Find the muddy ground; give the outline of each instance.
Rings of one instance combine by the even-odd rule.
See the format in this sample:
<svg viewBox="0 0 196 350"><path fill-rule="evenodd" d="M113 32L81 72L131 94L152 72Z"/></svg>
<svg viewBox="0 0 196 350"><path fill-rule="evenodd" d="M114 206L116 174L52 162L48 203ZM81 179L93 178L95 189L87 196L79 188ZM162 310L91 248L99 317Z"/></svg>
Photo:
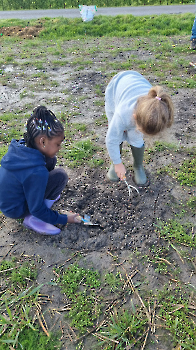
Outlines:
<svg viewBox="0 0 196 350"><path fill-rule="evenodd" d="M196 147L195 138L196 125L195 114L195 89L166 89L172 96L175 108L175 121L173 126L161 135L154 137L145 137L145 143L146 155L156 139L176 144L178 151L163 151L150 155L150 161L145 163L146 172L151 184L145 188L138 188L139 195L134 189L130 196L125 183L109 183L106 176L110 161L106 151L104 142L107 129L106 123L97 126L96 122L104 113L104 105L98 106L93 102L104 98L104 93L110 74L104 74L103 69L105 60L114 60L108 53L104 58L104 51L96 56L97 63L79 70L70 64L73 59L73 52L66 55L67 66L55 66L51 64L47 64L44 71L50 75L51 79L59 82L58 86L46 91L34 89L32 98L27 84L28 76L39 71L32 66L24 66L8 64L0 67L11 74L10 80L16 82L16 88L10 87L9 83L0 87L1 93L1 113L21 110L31 113L31 108L43 103L55 113L65 112L69 107L63 106L69 96L73 96L72 121L87 124L87 128L95 133L97 144L103 148L105 162L102 167L91 169L85 164L81 167L73 169L63 165L69 176L69 181L59 201L52 208L56 210L69 210L90 215L93 222L101 225L93 227L83 225L69 224L61 227L61 233L55 237L39 235L23 227L21 222L1 216L1 258L23 255L33 258L38 256L43 260L43 264L38 275L37 283L44 283L50 281L54 278L53 267L66 262L75 252L82 252L85 262L85 266L92 266L100 272L114 271L112 255L118 255L119 260L127 271L133 271L137 268L148 280L151 289L168 282L168 278L155 272L151 264L142 265L137 255L130 261L130 257L136 250L142 256L150 253L152 246L160 246L164 244L155 229L158 219L166 221L180 214L184 203L188 201L191 196L195 195L195 188L182 187L177 181L165 173L157 175L157 170L168 164L178 167L189 154L185 149ZM42 292L50 296L52 303L49 308L61 308L64 302L58 288L49 287L45 285ZM151 334L147 343L149 349L169 350L173 348L163 339ZM128 170L127 175L128 184L134 185L132 178L132 157L129 151L129 145L124 145L123 159ZM131 47L131 39L107 39L106 47ZM54 329L58 329L63 321L63 313L46 316L50 329L56 323ZM196 231L195 213L187 211L186 216L181 218L181 222L190 222ZM184 264L181 279L185 282L190 281L190 269ZM63 341L63 349L71 350L76 348L65 334ZM84 344L84 349L89 350L95 341L93 337L87 337ZM79 49L79 43L75 41L63 44L64 52L72 46ZM153 74L143 74L153 84L159 83L159 79ZM139 46L137 54L147 60L149 53ZM101 39L97 39L85 44L97 48ZM101 87L103 96L97 96L94 88L98 83ZM193 75L195 71L193 67L186 67L186 74ZM21 100L20 94L24 89L28 90L27 96ZM117 56L116 60L123 60L128 52ZM196 284L195 275L191 274L191 284ZM181 267L181 262L175 253L173 257ZM80 113L74 115L74 102ZM137 276L133 277L134 282L141 278ZM61 158L59 164L64 165ZM66 334L66 324L63 325Z"/></svg>

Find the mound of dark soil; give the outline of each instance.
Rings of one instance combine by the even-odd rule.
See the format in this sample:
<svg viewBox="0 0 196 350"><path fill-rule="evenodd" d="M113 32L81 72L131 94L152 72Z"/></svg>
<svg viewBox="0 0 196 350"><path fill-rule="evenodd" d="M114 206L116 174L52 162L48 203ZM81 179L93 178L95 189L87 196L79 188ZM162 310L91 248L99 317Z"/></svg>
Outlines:
<svg viewBox="0 0 196 350"><path fill-rule="evenodd" d="M149 187L139 187L139 194L133 189L130 196L125 182L111 183L107 181L104 174L100 174L98 170L94 171L90 170L83 175L73 180L71 180L55 209L62 209L79 213L82 215L86 214L90 216L93 223L99 224L99 226L89 226L82 224L68 224L63 228L59 238L55 237L51 238L55 242L77 250L98 250L102 248L117 249L127 249L143 248L147 245L156 244L157 240L154 224L158 217L162 220L168 219L168 205L172 206L174 199L171 193L172 191L162 179L155 179L151 178L151 183ZM135 186L130 177L127 182Z"/></svg>

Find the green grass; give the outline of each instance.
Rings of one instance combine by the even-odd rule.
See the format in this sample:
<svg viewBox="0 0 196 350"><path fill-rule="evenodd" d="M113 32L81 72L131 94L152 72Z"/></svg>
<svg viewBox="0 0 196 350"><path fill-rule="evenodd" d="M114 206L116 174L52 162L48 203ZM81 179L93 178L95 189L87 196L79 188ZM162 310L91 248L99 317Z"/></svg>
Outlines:
<svg viewBox="0 0 196 350"><path fill-rule="evenodd" d="M188 199L190 200L186 203L189 208L194 212L196 209L196 198L194 197L190 198L192 199Z"/></svg>
<svg viewBox="0 0 196 350"><path fill-rule="evenodd" d="M37 275L37 270L34 264L30 267L27 262L21 260L17 261L17 259L12 259L12 261L3 260L0 265L0 269L1 279L5 279L4 280L3 288L1 293L0 312L0 334L4 336L0 338L0 343L11 344L15 347L18 343L18 338L23 329L26 327L34 328L30 314L35 307L41 285L36 287L33 286L33 282ZM29 282L31 282L31 286L29 286Z"/></svg>
<svg viewBox="0 0 196 350"><path fill-rule="evenodd" d="M73 326L82 334L86 332L88 328L93 326L95 319L99 316L100 310L100 299L98 303L94 300L98 300L97 289L100 285L100 277L98 272L80 267L76 263L63 271L58 269L57 268L56 273L60 275L56 282L60 285L61 290L69 299L71 304L71 308L69 312L69 316L71 319L71 326Z"/></svg>
<svg viewBox="0 0 196 350"><path fill-rule="evenodd" d="M61 343L59 340L59 335L48 333L48 337L35 321L37 312L41 310L42 297L40 295L40 290L43 285L36 285L36 280L41 261L38 258L35 262L28 259L14 257L12 260L2 260L0 264L1 289L0 312L0 349L2 350L19 349L32 350L36 348L39 343L39 349L45 350L48 349L61 349Z"/></svg>
<svg viewBox="0 0 196 350"><path fill-rule="evenodd" d="M148 326L148 320L144 316L142 312L134 314L127 310L124 310L119 312L115 312L111 315L107 326L103 327L98 334L98 337L104 339L99 342L99 346L104 346L104 350L112 350L115 348L120 350L124 350L124 349L133 347L134 345L141 346L144 340L145 336L145 332ZM104 340L105 337L108 340Z"/></svg>
<svg viewBox="0 0 196 350"><path fill-rule="evenodd" d="M100 106L98 107L103 106L105 105L105 102L102 100L95 100L94 103L95 106Z"/></svg>
<svg viewBox="0 0 196 350"><path fill-rule="evenodd" d="M103 160L96 157L96 154L101 148L96 145L89 139L85 141L80 141L73 143L68 147L64 150L62 149L59 153L59 155L63 155L65 159L66 164L67 164L72 168L74 168L82 165L87 164L92 167L95 167L99 165L103 164Z"/></svg>
<svg viewBox="0 0 196 350"><path fill-rule="evenodd" d="M0 133L0 141L6 144L12 140L13 139L21 139L23 136L24 131L24 127L22 123L18 123L17 119L16 121L11 121L6 123L6 127L5 132L1 132ZM0 148L0 155L4 155L6 153L4 153L7 148L2 148L2 145ZM3 131L3 127L2 130Z"/></svg>
<svg viewBox="0 0 196 350"><path fill-rule="evenodd" d="M8 150L8 146L4 145L1 145L0 148L0 162L2 158L5 154L6 154ZM1 137L1 133L0 135Z"/></svg>
<svg viewBox="0 0 196 350"><path fill-rule="evenodd" d="M18 337L18 344L17 349L33 350L37 348L37 347L39 343L39 350L59 350L63 347L62 346L59 335L50 333L49 337L44 333L42 333L38 327L39 326L35 326L33 330L29 327L25 327L20 333ZM14 345L14 343L10 340L12 339L6 339L6 335L3 335L0 339L1 346L0 344L0 346L1 350L10 350L10 344ZM15 346L14 349L16 348Z"/></svg>
<svg viewBox="0 0 196 350"><path fill-rule="evenodd" d="M170 152L177 152L177 151L179 148L179 146L174 143L169 143L165 141L155 141L153 145L153 147L147 149L145 154L144 157L146 163L150 163L150 160L151 162L153 156L159 152L167 151Z"/></svg>
<svg viewBox="0 0 196 350"><path fill-rule="evenodd" d="M53 19L45 18L42 24L43 28L39 34L39 38L56 40L54 39L60 39L67 40L88 37L114 37L112 36L121 37L137 37L141 36L142 37L145 32L145 37L152 36L160 36L183 35L191 32L193 22L194 18L194 14L189 14L167 15L161 14L163 15L145 16L146 17L129 15L107 16L101 16L101 15L94 17L93 21L85 23L79 18L74 18L72 19L60 17ZM26 26L39 24L39 20L30 21L20 20L1 20L0 23L0 27L7 26L16 25ZM173 50L178 50L175 46Z"/></svg>
<svg viewBox="0 0 196 350"><path fill-rule="evenodd" d="M160 237L165 239L166 240L170 240L175 242L179 244L183 244L188 246L191 247L196 248L196 237L192 235L191 228L191 224L182 224L179 222L173 219L169 220L167 221L169 222L158 222L157 227L157 232L159 233Z"/></svg>
<svg viewBox="0 0 196 350"><path fill-rule="evenodd" d="M41 332L39 328L36 325L33 331L31 328L24 328L20 334L18 339L18 343L21 344L21 349L30 350L35 350L39 345L39 350L59 350L62 348L62 344L60 338L61 334L56 334L50 333L48 337L45 333ZM5 346L0 349L2 350L9 350L11 349L7 347L9 346Z"/></svg>
<svg viewBox="0 0 196 350"><path fill-rule="evenodd" d="M177 171L177 175L176 176L181 185L186 185L191 187L196 185L196 160L194 157L196 156L193 156L191 160L191 157L189 160L185 160L182 165L181 165Z"/></svg>
<svg viewBox="0 0 196 350"><path fill-rule="evenodd" d="M173 346L183 350L187 349L191 350L196 348L196 328L194 318L195 320L195 312L190 311L192 308L189 302L190 292L186 287L181 286L177 286L172 289L170 286L165 286L163 290L158 295L159 305L159 310L158 314L166 328L172 336Z"/></svg>
<svg viewBox="0 0 196 350"><path fill-rule="evenodd" d="M191 158L185 160L178 168L174 168L172 165L172 164L169 166L164 166L166 167L160 169L159 172L160 173L167 173L178 181L182 186L187 185L185 186L191 187L196 185L196 163L195 154L193 154L192 156L191 154Z"/></svg>
<svg viewBox="0 0 196 350"><path fill-rule="evenodd" d="M155 35L163 36L180 35L186 34L191 32L192 24L194 19L194 15L188 14L182 14L178 15L160 15L140 17L134 17L133 15L117 16L96 16L92 22L84 23L79 19L75 19L59 18L52 21L45 21L44 28L39 35L44 38L52 39L65 37L64 39L68 40L86 36L98 37L103 36L108 37L106 36L114 37L112 36L123 37L135 37L142 36L145 31L145 37Z"/></svg>
<svg viewBox="0 0 196 350"><path fill-rule="evenodd" d="M100 118L96 118L96 121L95 122L97 126L107 126L108 122L105 112Z"/></svg>
<svg viewBox="0 0 196 350"><path fill-rule="evenodd" d="M105 280L107 284L110 291L110 292L115 293L113 292L118 292L119 290L122 291L123 284L121 276L119 270L116 274L112 273L107 273L105 276Z"/></svg>
<svg viewBox="0 0 196 350"><path fill-rule="evenodd" d="M63 60L60 59L56 60L52 60L51 63L52 65L57 66L64 66L68 64L69 62L67 60Z"/></svg>

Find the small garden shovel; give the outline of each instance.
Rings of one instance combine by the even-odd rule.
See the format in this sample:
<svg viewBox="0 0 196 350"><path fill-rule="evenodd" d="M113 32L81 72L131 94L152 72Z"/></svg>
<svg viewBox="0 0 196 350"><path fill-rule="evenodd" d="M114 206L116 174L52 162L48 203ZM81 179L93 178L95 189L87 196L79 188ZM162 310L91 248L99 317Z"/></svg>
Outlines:
<svg viewBox="0 0 196 350"><path fill-rule="evenodd" d="M83 225L94 226L101 228L103 227L98 224L92 223L90 220L90 216L89 216L85 214L84 217L81 217L80 215L81 221L85 224Z"/></svg>

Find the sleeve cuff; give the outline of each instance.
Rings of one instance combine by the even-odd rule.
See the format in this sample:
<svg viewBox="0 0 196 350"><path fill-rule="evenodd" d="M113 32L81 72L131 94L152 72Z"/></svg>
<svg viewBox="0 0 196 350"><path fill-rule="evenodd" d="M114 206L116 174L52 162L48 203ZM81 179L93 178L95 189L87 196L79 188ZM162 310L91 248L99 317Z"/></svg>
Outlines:
<svg viewBox="0 0 196 350"><path fill-rule="evenodd" d="M63 214L60 214L58 220L58 224L66 225L68 220L67 215Z"/></svg>

